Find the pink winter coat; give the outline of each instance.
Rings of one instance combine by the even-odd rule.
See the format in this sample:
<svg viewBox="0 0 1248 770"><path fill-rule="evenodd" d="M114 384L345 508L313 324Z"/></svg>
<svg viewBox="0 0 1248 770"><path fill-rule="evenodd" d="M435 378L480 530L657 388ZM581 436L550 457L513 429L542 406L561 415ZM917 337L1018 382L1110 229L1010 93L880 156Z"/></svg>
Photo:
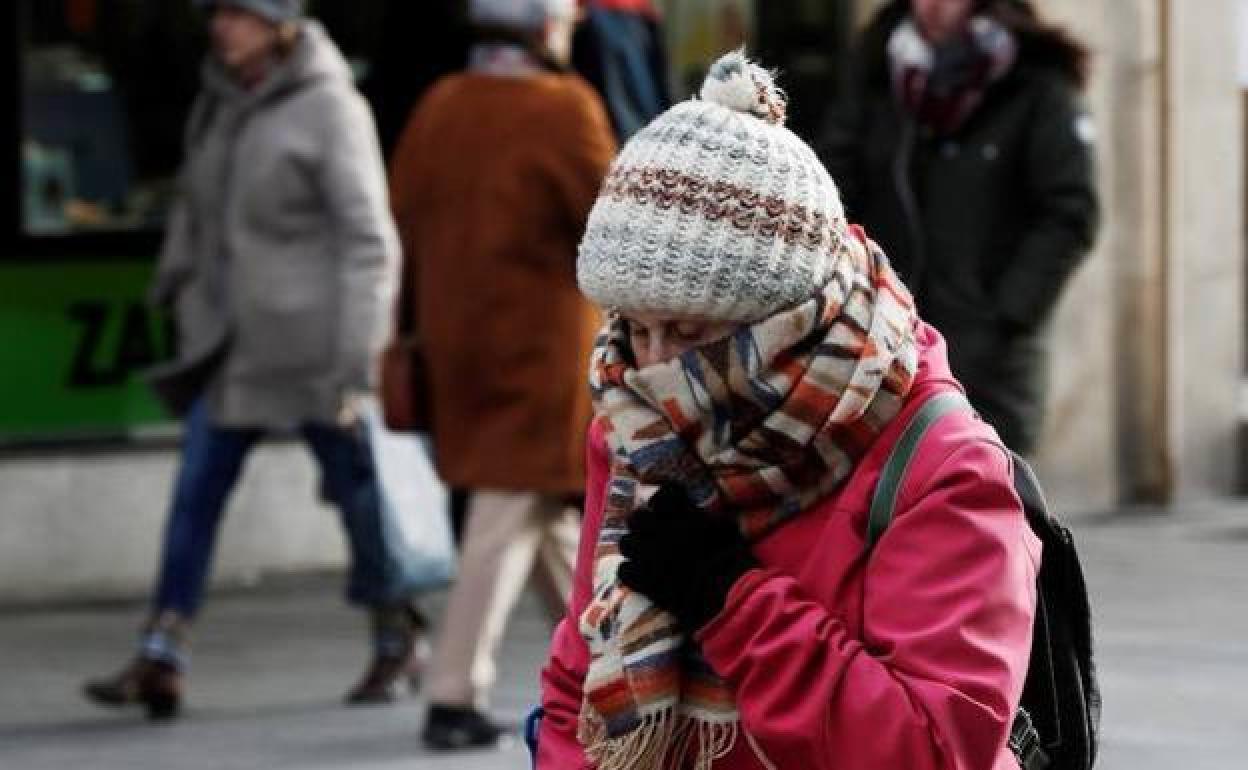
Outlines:
<svg viewBox="0 0 1248 770"><path fill-rule="evenodd" d="M734 586L722 611L697 636L708 663L734 688L744 733L732 753L714 764L716 770L1017 770L1005 740L1021 695L1028 660L1041 546L1027 525L1013 488L1010 460L993 430L968 413L955 412L940 419L926 435L901 486L895 518L868 559L863 548L869 502L887 456L912 413L931 393L958 388L948 369L943 339L932 329L922 326L920 374L900 416L892 422L839 491L755 545L754 553L763 566L747 573ZM590 767L575 736L589 654L576 624L591 595L592 558L602 517L609 458L600 426L595 424L590 437L586 516L569 615L556 630L542 680L543 719L538 754L539 770L577 770Z"/></svg>

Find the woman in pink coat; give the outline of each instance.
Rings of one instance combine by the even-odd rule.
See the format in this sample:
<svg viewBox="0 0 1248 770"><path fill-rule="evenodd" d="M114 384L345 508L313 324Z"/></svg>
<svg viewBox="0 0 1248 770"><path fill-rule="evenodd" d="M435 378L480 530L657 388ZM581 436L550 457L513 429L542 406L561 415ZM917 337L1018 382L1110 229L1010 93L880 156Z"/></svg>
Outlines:
<svg viewBox="0 0 1248 770"><path fill-rule="evenodd" d="M934 394L956 390L941 337L914 315L913 301L877 247L846 221L835 186L807 146L783 127L785 101L767 73L735 53L715 64L698 99L675 106L632 139L616 161L593 211L578 261L579 285L609 314L590 367L597 416L590 437L587 510L570 613L558 628L542 677L544 711L537 760L540 770L657 770L669 768L772 768L810 770L1004 770L1017 767L1006 742L1027 669L1040 551L1013 490L1010 459L993 430L966 410L946 414L929 429L899 488L893 523L868 555L866 514L883 466L910 417Z"/></svg>

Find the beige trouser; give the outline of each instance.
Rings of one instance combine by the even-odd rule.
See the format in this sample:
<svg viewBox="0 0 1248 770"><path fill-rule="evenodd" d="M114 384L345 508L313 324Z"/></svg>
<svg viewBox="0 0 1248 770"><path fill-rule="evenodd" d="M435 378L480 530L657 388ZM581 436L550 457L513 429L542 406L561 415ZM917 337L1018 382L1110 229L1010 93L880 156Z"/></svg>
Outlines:
<svg viewBox="0 0 1248 770"><path fill-rule="evenodd" d="M427 699L438 704L484 708L496 676L496 656L506 622L531 575L553 621L564 615L570 593L579 532L579 516L560 499L533 493L473 489L469 501L458 570L442 622L441 632L429 667Z"/></svg>

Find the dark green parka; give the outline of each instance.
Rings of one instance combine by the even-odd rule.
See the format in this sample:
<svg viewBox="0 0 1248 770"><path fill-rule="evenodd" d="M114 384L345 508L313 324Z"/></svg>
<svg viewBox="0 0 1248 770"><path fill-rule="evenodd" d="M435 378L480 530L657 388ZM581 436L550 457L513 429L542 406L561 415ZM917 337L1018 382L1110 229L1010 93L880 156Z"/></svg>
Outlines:
<svg viewBox="0 0 1248 770"><path fill-rule="evenodd" d="M886 45L904 14L906 2L887 7L864 32L844 97L833 112L819 150L841 191L850 217L882 245L916 297L921 315L946 335L953 369L980 413L1015 451L1030 452L1040 435L1047 385L1048 321L1066 283L1092 244L1099 215L1094 180L1091 122L1080 105L1077 64L1021 39L1018 58L1011 71L989 86L973 114L952 133L939 135L919 124L893 94Z"/></svg>

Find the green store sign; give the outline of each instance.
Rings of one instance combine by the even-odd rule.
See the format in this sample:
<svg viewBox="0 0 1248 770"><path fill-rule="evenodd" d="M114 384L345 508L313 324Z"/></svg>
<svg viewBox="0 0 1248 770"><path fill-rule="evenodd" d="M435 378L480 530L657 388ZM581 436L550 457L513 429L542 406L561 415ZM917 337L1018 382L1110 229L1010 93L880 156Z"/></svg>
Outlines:
<svg viewBox="0 0 1248 770"><path fill-rule="evenodd" d="M0 264L0 443L127 436L171 422L142 380L141 371L171 354L173 332L163 317L149 308L142 300L151 272L150 260Z"/></svg>

